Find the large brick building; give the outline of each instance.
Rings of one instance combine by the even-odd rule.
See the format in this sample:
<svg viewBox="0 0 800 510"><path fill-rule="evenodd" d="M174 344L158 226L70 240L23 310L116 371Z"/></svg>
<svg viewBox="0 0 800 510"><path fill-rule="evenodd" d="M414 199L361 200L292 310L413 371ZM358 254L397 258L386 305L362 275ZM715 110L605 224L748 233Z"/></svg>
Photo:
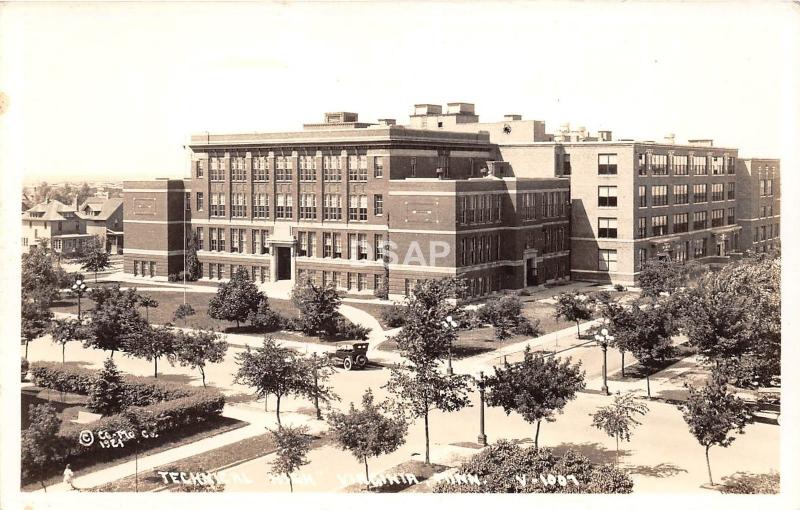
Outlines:
<svg viewBox="0 0 800 510"><path fill-rule="evenodd" d="M185 230L197 236L203 279L224 280L242 266L259 282L312 277L355 293L371 293L387 279L390 294L403 294L417 279L457 275L468 280L473 296L568 278L634 284L643 261L652 257L713 260L764 242L761 237L777 237L777 226L762 225L778 216L765 202L766 196L750 200L760 181L777 193L777 162L737 163L738 150L713 146L712 140L694 140L677 145L671 135L662 142L613 140L609 130L590 136L586 129L563 126L553 135L546 132L544 122L508 115L500 122L481 123L472 103L449 103L444 111L440 105L416 104L408 127L386 118L375 124L360 122L353 112L328 113L322 123L306 124L301 132L216 135L206 134L191 136L191 176L190 180L125 183L126 223L137 224L143 237L127 250L126 270L142 274L164 278L181 270ZM163 204L152 211L135 206L135 202ZM767 206L768 217L753 216ZM154 213L152 220L138 217Z"/></svg>
<svg viewBox="0 0 800 510"><path fill-rule="evenodd" d="M737 218L742 227L740 239L740 247L745 250L751 249L757 252L771 251L780 247L780 161L775 159L751 158L753 159L740 159L736 174L737 180L737 185L740 195L737 201Z"/></svg>
<svg viewBox="0 0 800 510"><path fill-rule="evenodd" d="M140 241L127 243L125 270L131 273L162 278L181 270L184 227L196 235L203 279L226 279L241 266L260 282L311 277L320 282L331 282L353 293L371 293L387 279L390 294L403 294L418 279L457 275L466 278L474 295L562 279L569 277L569 182L560 178L518 178L508 175L507 166L497 161L497 151L486 133L436 132L397 126L389 119L376 126L358 122L354 113L326 114L326 123L307 125L302 132L237 135L201 135L191 137L191 181L125 182L126 228ZM183 222L184 198L189 196L187 220Z"/></svg>

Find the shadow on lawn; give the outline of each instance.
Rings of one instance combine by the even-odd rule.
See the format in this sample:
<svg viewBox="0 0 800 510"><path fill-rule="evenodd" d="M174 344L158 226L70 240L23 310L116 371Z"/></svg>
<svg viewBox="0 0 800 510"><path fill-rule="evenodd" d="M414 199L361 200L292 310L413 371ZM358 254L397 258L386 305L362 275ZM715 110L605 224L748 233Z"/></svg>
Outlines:
<svg viewBox="0 0 800 510"><path fill-rule="evenodd" d="M682 472L687 472L687 470L670 463L662 463L652 466L635 466L624 469L631 475L640 475L658 478L664 478L674 476Z"/></svg>
<svg viewBox="0 0 800 510"><path fill-rule="evenodd" d="M568 450L574 451L588 458L591 462L601 464L609 463L614 464L617 458L617 454L615 450L606 448L598 443L587 442L583 443L562 443L552 448L554 454L559 456L564 454ZM623 457L631 454L627 451L621 448L618 456Z"/></svg>

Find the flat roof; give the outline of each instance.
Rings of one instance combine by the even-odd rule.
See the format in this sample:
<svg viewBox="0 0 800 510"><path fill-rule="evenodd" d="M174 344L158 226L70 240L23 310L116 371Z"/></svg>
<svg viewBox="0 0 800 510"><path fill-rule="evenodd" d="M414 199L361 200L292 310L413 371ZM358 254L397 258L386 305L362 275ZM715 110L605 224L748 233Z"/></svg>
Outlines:
<svg viewBox="0 0 800 510"><path fill-rule="evenodd" d="M738 151L739 149L733 147L711 146L697 144L693 145L687 144L674 144L661 142L628 140L615 140L607 141L598 140L594 141L581 141L575 142L571 141L561 142L548 141L538 142L522 142L498 143L498 145L506 147L525 146L591 146L595 145L612 146L626 146L639 145L654 146L670 148L715 150Z"/></svg>

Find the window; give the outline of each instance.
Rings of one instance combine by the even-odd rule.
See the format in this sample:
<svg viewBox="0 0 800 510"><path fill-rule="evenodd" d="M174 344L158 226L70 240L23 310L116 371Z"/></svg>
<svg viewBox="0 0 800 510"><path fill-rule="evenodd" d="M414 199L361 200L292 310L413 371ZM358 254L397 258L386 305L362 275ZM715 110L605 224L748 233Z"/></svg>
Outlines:
<svg viewBox="0 0 800 510"><path fill-rule="evenodd" d="M225 193L212 193L211 197L210 216L215 217L225 217Z"/></svg>
<svg viewBox="0 0 800 510"><path fill-rule="evenodd" d="M660 236L668 234L667 227L667 215L660 215L658 216L653 216L651 220L652 224L653 236Z"/></svg>
<svg viewBox="0 0 800 510"><path fill-rule="evenodd" d="M205 167L206 161L201 159L201 160L196 161L196 177L199 178L203 178L205 170Z"/></svg>
<svg viewBox="0 0 800 510"><path fill-rule="evenodd" d="M357 256L358 260L368 260L368 251L367 234L357 234L358 248L358 254Z"/></svg>
<svg viewBox="0 0 800 510"><path fill-rule="evenodd" d="M150 261L149 266L149 276L151 277L155 277L156 275L156 262L152 261Z"/></svg>
<svg viewBox="0 0 800 510"><path fill-rule="evenodd" d="M333 233L333 241L334 245L333 252L333 258L342 258L342 243L341 234L337 233Z"/></svg>
<svg viewBox="0 0 800 510"><path fill-rule="evenodd" d="M680 213L673 216L673 233L679 233L688 232L688 213Z"/></svg>
<svg viewBox="0 0 800 510"><path fill-rule="evenodd" d="M316 219L316 213L317 209L316 204L316 195L312 193L301 193L299 199L299 219Z"/></svg>
<svg viewBox="0 0 800 510"><path fill-rule="evenodd" d="M253 171L253 181L260 182L264 182L268 180L268 158L263 156L257 156L252 159Z"/></svg>
<svg viewBox="0 0 800 510"><path fill-rule="evenodd" d="M684 155L675 155L672 160L673 164L673 171L674 175L684 176L688 174L688 156Z"/></svg>
<svg viewBox="0 0 800 510"><path fill-rule="evenodd" d="M673 198L674 204L679 205L684 204L688 204L688 185L685 184L681 185L673 185Z"/></svg>
<svg viewBox="0 0 800 510"><path fill-rule="evenodd" d="M702 230L707 228L707 211L697 211L693 213L693 230Z"/></svg>
<svg viewBox="0 0 800 510"><path fill-rule="evenodd" d="M197 194L196 192L196 210L198 211L202 211L204 206L204 195L202 192L198 192Z"/></svg>
<svg viewBox="0 0 800 510"><path fill-rule="evenodd" d="M291 194L276 194L276 213L275 217L278 219L291 219L293 215L292 213L293 203L293 198Z"/></svg>
<svg viewBox="0 0 800 510"><path fill-rule="evenodd" d="M643 176L647 176L647 157L646 153L639 153L638 156L637 167L638 171L638 175Z"/></svg>
<svg viewBox="0 0 800 510"><path fill-rule="evenodd" d="M707 158L704 156L692 156L692 164L694 172L694 175L707 175Z"/></svg>
<svg viewBox="0 0 800 510"><path fill-rule="evenodd" d="M374 258L377 262L383 260L385 247L384 244L384 239L382 234L374 234Z"/></svg>
<svg viewBox="0 0 800 510"><path fill-rule="evenodd" d="M711 171L712 175L722 175L724 172L723 156L711 156Z"/></svg>
<svg viewBox="0 0 800 510"><path fill-rule="evenodd" d="M603 175L617 175L617 154L598 154L598 174Z"/></svg>
<svg viewBox="0 0 800 510"><path fill-rule="evenodd" d="M267 218L269 215L269 195L265 193L256 193L253 197L253 214L254 218Z"/></svg>
<svg viewBox="0 0 800 510"><path fill-rule="evenodd" d="M725 156L725 161L726 169L728 174L735 174L736 160L736 158L731 156Z"/></svg>
<svg viewBox="0 0 800 510"><path fill-rule="evenodd" d="M201 227L197 227L196 232L196 248L199 252L200 251L204 250L204 229Z"/></svg>
<svg viewBox="0 0 800 510"><path fill-rule="evenodd" d="M647 238L647 217L639 217L637 221L637 238Z"/></svg>
<svg viewBox="0 0 800 510"><path fill-rule="evenodd" d="M374 173L374 178L383 178L383 156L376 156L373 161Z"/></svg>
<svg viewBox="0 0 800 510"><path fill-rule="evenodd" d="M411 177L416 177L416 164L417 162L416 157L411 157L410 160L410 173Z"/></svg>
<svg viewBox="0 0 800 510"><path fill-rule="evenodd" d="M644 267L644 263L646 262L648 257L648 253L647 248L637 248L637 269L640 270Z"/></svg>
<svg viewBox="0 0 800 510"><path fill-rule="evenodd" d="M437 171L440 171L442 177L448 178L450 173L450 159L449 155L445 154L439 154L437 162Z"/></svg>
<svg viewBox="0 0 800 510"><path fill-rule="evenodd" d="M655 185L651 186L652 206L663 206L668 205L668 185Z"/></svg>
<svg viewBox="0 0 800 510"><path fill-rule="evenodd" d="M693 203L703 203L708 201L707 192L707 184L693 184Z"/></svg>
<svg viewBox="0 0 800 510"><path fill-rule="evenodd" d="M718 227L724 225L724 221L725 209L715 209L711 211L711 227Z"/></svg>
<svg viewBox="0 0 800 510"><path fill-rule="evenodd" d="M341 158L338 156L334 156L323 156L323 180L329 182L338 182L342 180L341 167Z"/></svg>
<svg viewBox="0 0 800 510"><path fill-rule="evenodd" d="M246 197L244 193L233 193L231 197L232 206L231 209L232 217L246 217L247 215Z"/></svg>
<svg viewBox="0 0 800 510"><path fill-rule="evenodd" d="M223 157L211 157L210 178L211 181L223 181L225 177L225 161Z"/></svg>
<svg viewBox="0 0 800 510"><path fill-rule="evenodd" d="M358 239L357 234L348 234L348 245L349 249L348 254L348 258L352 260L357 260L358 256Z"/></svg>
<svg viewBox="0 0 800 510"><path fill-rule="evenodd" d="M563 157L562 175L571 175L571 161L570 154L564 154Z"/></svg>
<svg viewBox="0 0 800 510"><path fill-rule="evenodd" d="M241 156L231 157L231 181L247 181L245 166L245 158Z"/></svg>
<svg viewBox="0 0 800 510"><path fill-rule="evenodd" d="M760 180L759 183L759 192L761 196L765 196L766 194L766 181L764 180Z"/></svg>
<svg viewBox="0 0 800 510"><path fill-rule="evenodd" d="M598 238L617 238L617 218L598 218Z"/></svg>
<svg viewBox="0 0 800 510"><path fill-rule="evenodd" d="M638 187L638 207L643 208L643 207L647 207L647 201L646 186L642 185L641 185L639 186Z"/></svg>
<svg viewBox="0 0 800 510"><path fill-rule="evenodd" d="M599 186L598 189L598 206L603 207L617 207L617 186Z"/></svg>
<svg viewBox="0 0 800 510"><path fill-rule="evenodd" d="M243 229L231 228L231 253L245 253L245 230Z"/></svg>
<svg viewBox="0 0 800 510"><path fill-rule="evenodd" d="M707 240L704 238L700 239L692 239L693 254L693 258L701 258L707 256Z"/></svg>
<svg viewBox="0 0 800 510"><path fill-rule="evenodd" d="M617 250L600 249L598 252L598 270L602 271L617 272Z"/></svg>
<svg viewBox="0 0 800 510"><path fill-rule="evenodd" d="M712 183L712 201L720 201L724 200L724 187L723 183Z"/></svg>
<svg viewBox="0 0 800 510"><path fill-rule="evenodd" d="M366 156L350 155L352 156L348 156L348 177L350 181L367 181L367 160Z"/></svg>
<svg viewBox="0 0 800 510"><path fill-rule="evenodd" d="M300 181L308 182L312 182L316 181L316 158L313 156L299 156L299 177Z"/></svg>
<svg viewBox="0 0 800 510"><path fill-rule="evenodd" d="M663 154L652 154L651 157L650 164L653 174L659 176L663 176L668 174L667 155Z"/></svg>
<svg viewBox="0 0 800 510"><path fill-rule="evenodd" d="M735 208L728 208L728 212L727 225L731 225L735 224Z"/></svg>
<svg viewBox="0 0 800 510"><path fill-rule="evenodd" d="M268 242L268 236L269 234L267 230L262 230L254 229L252 232L252 238L253 254L265 254L269 253Z"/></svg>
<svg viewBox="0 0 800 510"><path fill-rule="evenodd" d="M379 216L383 215L383 194L376 194L373 196L374 208L374 215Z"/></svg>
<svg viewBox="0 0 800 510"><path fill-rule="evenodd" d="M342 220L341 196L337 195L325 194L323 201L324 201L323 216L325 220Z"/></svg>
<svg viewBox="0 0 800 510"><path fill-rule="evenodd" d="M333 245L332 234L324 231L323 236L323 258L328 258L332 257L333 251Z"/></svg>
<svg viewBox="0 0 800 510"><path fill-rule="evenodd" d="M350 195L349 216L349 221L367 221L367 195Z"/></svg>
<svg viewBox="0 0 800 510"><path fill-rule="evenodd" d="M292 164L291 157L283 156L277 156L275 159L275 167L276 181L292 181Z"/></svg>
<svg viewBox="0 0 800 510"><path fill-rule="evenodd" d="M299 245L298 250L298 256L302 256L313 257L316 252L316 237L315 233L311 232L297 232Z"/></svg>
<svg viewBox="0 0 800 510"><path fill-rule="evenodd" d="M735 188L735 183L733 182L729 182L727 186L727 199L730 200L734 200L736 195Z"/></svg>

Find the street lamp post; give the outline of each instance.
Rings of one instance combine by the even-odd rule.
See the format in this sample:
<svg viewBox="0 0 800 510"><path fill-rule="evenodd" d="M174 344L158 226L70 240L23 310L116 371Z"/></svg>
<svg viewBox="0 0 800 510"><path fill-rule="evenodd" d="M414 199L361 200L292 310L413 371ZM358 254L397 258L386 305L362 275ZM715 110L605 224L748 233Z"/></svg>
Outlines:
<svg viewBox="0 0 800 510"><path fill-rule="evenodd" d="M442 323L444 327L448 330L454 330L458 327L458 323L453 320L452 316L447 316L445 320ZM448 360L447 375L453 375L452 360L452 339L451 339L448 346Z"/></svg>
<svg viewBox="0 0 800 510"><path fill-rule="evenodd" d="M613 341L614 337L610 335L608 329L604 328L599 333L595 335L595 339L602 349L603 353L603 367L602 371L603 379L601 390L605 395L609 395L609 391L607 383L607 350L609 343Z"/></svg>
<svg viewBox="0 0 800 510"><path fill-rule="evenodd" d="M83 281L79 279L77 279L71 288L73 292L77 295L78 311L78 320L82 319L81 318L81 297L83 293L87 290L87 287Z"/></svg>
<svg viewBox="0 0 800 510"><path fill-rule="evenodd" d="M487 437L485 433L485 418L484 414L485 394L485 380L483 370L479 374L478 385L480 400L480 426L479 428L480 432L478 436L478 443L482 446L487 446Z"/></svg>
<svg viewBox="0 0 800 510"><path fill-rule="evenodd" d="M316 412L316 419L321 421L322 417L319 405L319 388L318 384L317 363L317 353L313 351L312 355L313 363L313 370L314 386L315 390L314 395L314 404Z"/></svg>

